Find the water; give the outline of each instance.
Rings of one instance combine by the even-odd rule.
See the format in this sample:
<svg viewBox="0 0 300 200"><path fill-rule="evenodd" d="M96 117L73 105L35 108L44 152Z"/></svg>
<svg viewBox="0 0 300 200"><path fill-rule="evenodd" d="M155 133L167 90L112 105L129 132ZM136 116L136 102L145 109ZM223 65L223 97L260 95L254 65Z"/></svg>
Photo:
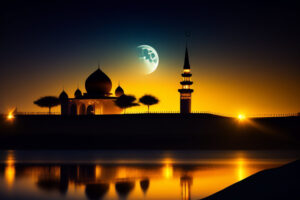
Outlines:
<svg viewBox="0 0 300 200"><path fill-rule="evenodd" d="M120 199L136 200L140 199L151 200L176 200L201 199L214 193L259 171L279 166L299 158L299 153L288 151L283 152L277 151L0 151L0 200L17 199L45 200L50 199L81 199L103 199L107 200Z"/></svg>

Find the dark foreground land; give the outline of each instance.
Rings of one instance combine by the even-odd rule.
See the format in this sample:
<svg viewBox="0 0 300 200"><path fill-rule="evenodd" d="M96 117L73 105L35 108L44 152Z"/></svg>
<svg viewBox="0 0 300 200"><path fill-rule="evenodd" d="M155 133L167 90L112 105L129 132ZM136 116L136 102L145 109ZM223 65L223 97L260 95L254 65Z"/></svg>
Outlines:
<svg viewBox="0 0 300 200"><path fill-rule="evenodd" d="M288 199L300 199L299 185L300 175L300 160L298 160L278 168L266 170L257 173L214 194L201 200L242 200L268 200L281 199L279 200Z"/></svg>
<svg viewBox="0 0 300 200"><path fill-rule="evenodd" d="M9 121L3 117L0 120L0 149L300 149L300 117L264 118L249 119L241 123L237 119L217 116L208 114L193 114L189 115L171 114L127 114L125 115L85 116L64 117L62 116L33 115L35 116L17 116L14 120Z"/></svg>

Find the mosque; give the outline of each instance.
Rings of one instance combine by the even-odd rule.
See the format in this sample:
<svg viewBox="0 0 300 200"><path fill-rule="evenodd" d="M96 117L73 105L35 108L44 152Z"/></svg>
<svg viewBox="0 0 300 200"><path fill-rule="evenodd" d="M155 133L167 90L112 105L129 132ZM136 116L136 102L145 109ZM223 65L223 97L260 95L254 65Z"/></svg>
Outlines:
<svg viewBox="0 0 300 200"><path fill-rule="evenodd" d="M112 83L110 79L98 66L98 69L94 72L86 79L85 86L87 92L83 94L78 87L74 94L74 98L69 98L66 92L63 90L59 96L61 103L61 115L83 115L116 114L120 114L122 111L122 109L115 105L114 101L119 97L124 94L124 90L119 85L115 91L115 96L112 96L111 90L112 88ZM193 83L191 80L191 76L192 76L187 47L186 46L184 63L182 76L182 80L180 83L182 87L178 91L180 94L180 114L187 114L191 113L191 104L192 94L194 90L191 87Z"/></svg>
<svg viewBox="0 0 300 200"><path fill-rule="evenodd" d="M68 94L63 90L59 96L61 103L61 115L81 115L118 114L122 113L122 109L116 106L114 102L118 97L124 94L124 90L122 89L120 85L115 89L115 96L112 95L111 91L112 87L112 83L110 78L101 70L98 65L98 69L95 71L86 79L85 84L86 93L82 93L78 87L74 94L74 98L69 98Z"/></svg>

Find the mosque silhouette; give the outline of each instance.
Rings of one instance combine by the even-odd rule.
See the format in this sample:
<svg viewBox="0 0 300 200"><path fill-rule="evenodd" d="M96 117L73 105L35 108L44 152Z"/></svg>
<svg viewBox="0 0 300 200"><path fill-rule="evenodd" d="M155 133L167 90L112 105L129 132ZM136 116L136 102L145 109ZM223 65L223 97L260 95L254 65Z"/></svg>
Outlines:
<svg viewBox="0 0 300 200"><path fill-rule="evenodd" d="M115 97L110 92L112 88L112 83L110 78L101 70L98 65L98 69L91 74L85 81L85 88L87 92L82 94L78 87L74 94L74 98L69 98L67 93L63 90L59 96L61 103L61 115L91 115L98 114L96 115L103 114L120 114L122 111L122 109L116 106L114 102L118 97L124 94L124 90L122 89L120 85L115 89Z"/></svg>
<svg viewBox="0 0 300 200"><path fill-rule="evenodd" d="M125 94L123 90L120 85L115 89L114 97L111 92L112 87L112 83L110 78L102 71L98 64L98 69L95 71L86 79L85 84L86 93L82 93L78 87L74 94L74 98L69 98L68 94L63 90L59 96L61 103L61 115L90 115L113 114L120 114L124 110L116 106L114 101L119 97ZM191 80L191 71L187 47L186 46L183 72L181 75L183 79L180 83L182 86L182 88L178 90L180 94L180 114L187 114L191 113L191 95L194 90L190 88L193 83Z"/></svg>

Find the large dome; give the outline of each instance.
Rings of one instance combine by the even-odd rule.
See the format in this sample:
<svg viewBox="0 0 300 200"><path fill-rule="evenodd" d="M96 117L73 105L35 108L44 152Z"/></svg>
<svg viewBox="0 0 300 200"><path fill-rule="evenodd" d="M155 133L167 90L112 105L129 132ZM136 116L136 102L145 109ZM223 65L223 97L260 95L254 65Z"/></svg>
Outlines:
<svg viewBox="0 0 300 200"><path fill-rule="evenodd" d="M94 72L86 79L85 86L87 93L93 95L99 95L104 96L110 94L111 89L112 87L112 83L109 77L103 72L98 68L95 72Z"/></svg>

